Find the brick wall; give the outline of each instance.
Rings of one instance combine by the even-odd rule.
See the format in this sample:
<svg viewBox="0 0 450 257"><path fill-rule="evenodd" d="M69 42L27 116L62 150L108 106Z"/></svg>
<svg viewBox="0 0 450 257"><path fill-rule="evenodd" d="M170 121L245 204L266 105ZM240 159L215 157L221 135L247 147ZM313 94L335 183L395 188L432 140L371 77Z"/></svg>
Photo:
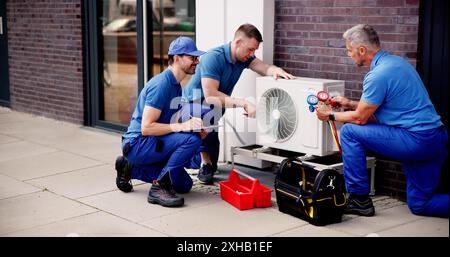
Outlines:
<svg viewBox="0 0 450 257"><path fill-rule="evenodd" d="M407 59L411 64L416 65L418 40L419 20L419 0L298 0L294 1L282 0L275 0L275 42L274 63L297 76L345 80L345 93L348 98L359 100L362 90L362 81L369 68L358 68L346 54L345 43L341 35L349 28L357 24L364 23L372 25L378 31L383 49ZM401 199L405 199L405 180L400 163L377 155L376 180L377 193L390 195Z"/></svg>
<svg viewBox="0 0 450 257"><path fill-rule="evenodd" d="M392 160L386 158L378 155L374 155L377 159L376 168L375 180L375 184L376 194L384 195L388 195L404 201L406 200L406 179L404 174L402 171L402 166L399 162Z"/></svg>
<svg viewBox="0 0 450 257"><path fill-rule="evenodd" d="M82 124L84 119L83 96L83 73L81 0L7 0L8 37L9 57L9 67L12 109L75 123Z"/></svg>

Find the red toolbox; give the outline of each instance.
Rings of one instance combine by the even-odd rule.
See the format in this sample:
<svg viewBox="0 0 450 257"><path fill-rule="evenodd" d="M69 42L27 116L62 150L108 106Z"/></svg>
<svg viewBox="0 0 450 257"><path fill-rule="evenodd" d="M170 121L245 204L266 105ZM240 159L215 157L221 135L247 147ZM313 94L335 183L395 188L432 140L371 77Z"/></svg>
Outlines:
<svg viewBox="0 0 450 257"><path fill-rule="evenodd" d="M268 188L268 187L261 184L258 179L254 179L254 178L242 172L232 169L229 176L228 180L219 182L219 185L221 198L238 208L240 210L245 210L255 208L271 207L271 195L272 189ZM247 178L240 178L238 174L239 174Z"/></svg>

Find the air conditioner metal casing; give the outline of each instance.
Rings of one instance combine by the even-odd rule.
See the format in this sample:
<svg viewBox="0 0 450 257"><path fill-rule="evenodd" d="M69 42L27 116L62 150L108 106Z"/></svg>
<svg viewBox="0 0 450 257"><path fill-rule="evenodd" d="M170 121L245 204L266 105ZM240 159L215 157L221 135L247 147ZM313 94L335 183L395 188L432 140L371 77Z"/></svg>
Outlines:
<svg viewBox="0 0 450 257"><path fill-rule="evenodd" d="M335 153L338 149L334 142L332 134L327 123L319 120L315 112L310 112L306 99L308 95L312 94L316 95L320 91L325 91L329 93L330 97L338 95L344 95L345 85L345 81L298 77L294 80L290 80L280 79L276 80L271 76L256 78L256 101L257 111L256 115L262 115L266 111L259 108L258 104L264 92L272 88L278 88L287 92L294 102L294 107L297 112L297 125L293 134L288 139L278 142L273 139L270 135L264 134L258 121L257 123L256 140L257 144L269 147L318 156L323 156ZM340 123L336 122L337 130L341 127Z"/></svg>

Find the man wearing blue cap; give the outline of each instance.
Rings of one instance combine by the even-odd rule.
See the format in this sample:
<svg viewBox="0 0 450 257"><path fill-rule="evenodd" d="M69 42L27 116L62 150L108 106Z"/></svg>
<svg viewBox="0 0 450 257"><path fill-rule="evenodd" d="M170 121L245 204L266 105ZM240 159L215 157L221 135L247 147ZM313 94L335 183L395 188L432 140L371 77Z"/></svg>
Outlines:
<svg viewBox="0 0 450 257"><path fill-rule="evenodd" d="M251 118L255 117L256 107L250 102L242 98L231 97L232 92L244 69L248 68L261 75L265 76L269 75L275 78L293 79L295 77L276 66L266 64L259 59L255 57L255 52L263 40L260 32L254 25L246 23L240 26L235 33L234 38L231 42L217 47L210 50L202 57L202 63L198 66L195 74L187 85L183 97L190 104L183 108L183 117L190 117L184 113L186 108L194 117L202 116L204 122L215 126L225 111L225 108L244 108L246 115ZM210 131L199 149L200 153L196 155L190 165L190 168L200 168L198 178L202 182L206 184L213 184L213 175L217 168L217 163L219 152L219 142L217 130L215 131Z"/></svg>
<svg viewBox="0 0 450 257"><path fill-rule="evenodd" d="M184 205L184 199L175 193L186 193L192 188L192 180L183 168L191 159L201 144L201 138L205 134L190 131L196 130L200 131L202 127L201 118L192 118L182 123L178 122L178 112L181 106L182 88L180 82L189 74L194 74L196 66L199 62L198 57L204 53L198 50L193 40L187 37L179 37L170 44L169 51L169 67L161 73L152 78L141 91L127 131L122 138L122 146L123 156L117 157L115 165L117 171L116 184L119 189L124 192L132 191L131 179L138 179L152 184L148 197L148 202L168 207L176 207Z"/></svg>

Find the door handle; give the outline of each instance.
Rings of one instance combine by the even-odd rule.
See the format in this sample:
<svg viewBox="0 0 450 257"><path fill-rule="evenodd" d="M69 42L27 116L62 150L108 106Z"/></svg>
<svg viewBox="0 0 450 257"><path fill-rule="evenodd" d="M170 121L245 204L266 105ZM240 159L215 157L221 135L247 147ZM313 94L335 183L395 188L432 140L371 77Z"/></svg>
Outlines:
<svg viewBox="0 0 450 257"><path fill-rule="evenodd" d="M2 22L3 17L1 15L0 18L0 35L3 35L3 20Z"/></svg>

